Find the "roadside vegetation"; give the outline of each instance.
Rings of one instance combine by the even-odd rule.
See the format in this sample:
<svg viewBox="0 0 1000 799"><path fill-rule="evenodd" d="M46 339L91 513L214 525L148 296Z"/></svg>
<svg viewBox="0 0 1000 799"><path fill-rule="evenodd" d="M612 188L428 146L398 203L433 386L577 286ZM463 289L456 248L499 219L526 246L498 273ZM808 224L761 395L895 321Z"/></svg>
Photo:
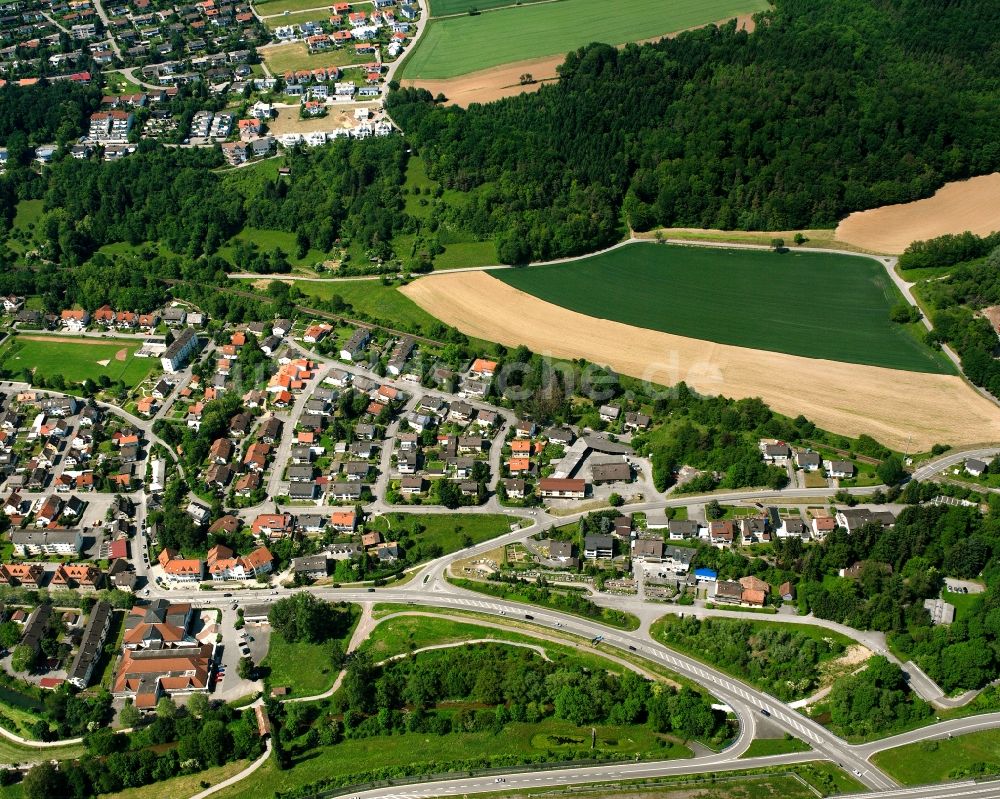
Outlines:
<svg viewBox="0 0 1000 799"><path fill-rule="evenodd" d="M819 686L821 664L842 654L851 641L842 635L819 627L763 621L759 622L720 618L699 619L692 617L682 619L669 614L656 622L650 630L654 638L669 647L702 660L786 702L810 696Z"/></svg>
<svg viewBox="0 0 1000 799"><path fill-rule="evenodd" d="M876 754L872 760L875 764L903 785L920 785L951 780L979 779L1000 773L1000 730L994 729L966 734L943 740L930 740L907 745Z"/></svg>

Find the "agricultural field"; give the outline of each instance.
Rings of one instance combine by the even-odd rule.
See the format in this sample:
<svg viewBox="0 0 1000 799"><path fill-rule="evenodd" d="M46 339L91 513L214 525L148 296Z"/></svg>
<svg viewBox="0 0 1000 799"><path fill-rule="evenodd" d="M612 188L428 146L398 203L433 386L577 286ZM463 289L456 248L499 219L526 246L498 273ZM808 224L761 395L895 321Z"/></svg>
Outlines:
<svg viewBox="0 0 1000 799"><path fill-rule="evenodd" d="M565 0L564 2L528 4L472 16L466 15L430 22L422 38L404 66L402 77L409 79L436 79L449 78L508 63L562 54L594 41L619 44L646 39L766 9L769 5L763 0L668 0L617 0L612 9L602 0ZM471 4L456 1L444 6L460 8ZM434 13L442 13L440 1Z"/></svg>
<svg viewBox="0 0 1000 799"><path fill-rule="evenodd" d="M889 321L890 306L903 299L881 265L871 258L795 251L779 254L770 251L641 244L564 264L495 272L495 277L520 290L583 314L688 337L748 348L912 371L946 373L953 371L945 357L925 346L904 327Z"/></svg>
<svg viewBox="0 0 1000 799"><path fill-rule="evenodd" d="M440 272L418 278L399 290L426 312L472 337L513 347L521 345L554 358L582 358L656 385L671 386L683 381L702 394L760 398L776 411L793 417L802 414L822 428L853 437L867 433L893 449L923 452L942 440L955 446L1000 438L1000 414L991 402L977 393L956 374L939 374L862 365L721 344L587 315L545 301L508 285L497 276L521 275L515 270L492 271ZM742 303L730 312L750 320L758 306ZM784 296L767 298L767 307L785 301ZM817 309L828 300L816 293ZM721 324L732 324L725 315L717 313ZM601 297L610 294L602 285L598 287ZM617 297L608 297L608 303L617 305Z"/></svg>
<svg viewBox="0 0 1000 799"><path fill-rule="evenodd" d="M127 387L134 387L144 380L159 363L157 359L133 357L142 340L122 339L75 338L43 335L20 334L5 343L0 350L0 366L17 377L27 368L32 368L47 380L61 374L68 386L89 379L97 382L103 375L114 381L121 380Z"/></svg>
<svg viewBox="0 0 1000 799"><path fill-rule="evenodd" d="M1000 173L993 173L966 180L946 184L929 198L852 213L837 226L835 235L838 240L873 251L897 254L903 252L910 243L934 238L947 234L957 234L967 231L984 236L1000 229ZM919 277L907 275L909 280Z"/></svg>
<svg viewBox="0 0 1000 799"><path fill-rule="evenodd" d="M542 2L546 0L430 0L430 17L439 17L457 14L465 14L472 10L484 11L519 4L523 5L535 2Z"/></svg>

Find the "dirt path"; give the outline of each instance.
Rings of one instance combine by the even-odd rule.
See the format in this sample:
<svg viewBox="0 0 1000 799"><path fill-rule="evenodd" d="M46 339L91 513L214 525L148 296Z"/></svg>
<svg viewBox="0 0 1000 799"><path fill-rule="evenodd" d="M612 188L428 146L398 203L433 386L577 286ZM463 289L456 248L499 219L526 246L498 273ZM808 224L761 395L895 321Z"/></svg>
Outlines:
<svg viewBox="0 0 1000 799"><path fill-rule="evenodd" d="M470 335L511 346L525 345L540 354L558 358L583 357L629 375L668 387L682 380L700 392L736 397L760 397L775 410L793 417L801 413L821 427L850 435L869 433L893 448L922 451L941 441L954 445L1000 439L1000 410L969 387L959 376L918 373L815 359L713 343L593 318L543 301L511 287L483 272L441 273L415 281L400 290L432 315Z"/></svg>
<svg viewBox="0 0 1000 799"><path fill-rule="evenodd" d="M929 198L909 203L888 206L851 214L838 225L835 235L837 239L853 245L880 252L899 254L913 241L924 240L950 233L957 234L968 230L981 236L1000 230L1000 173L994 173L965 181L948 183Z"/></svg>

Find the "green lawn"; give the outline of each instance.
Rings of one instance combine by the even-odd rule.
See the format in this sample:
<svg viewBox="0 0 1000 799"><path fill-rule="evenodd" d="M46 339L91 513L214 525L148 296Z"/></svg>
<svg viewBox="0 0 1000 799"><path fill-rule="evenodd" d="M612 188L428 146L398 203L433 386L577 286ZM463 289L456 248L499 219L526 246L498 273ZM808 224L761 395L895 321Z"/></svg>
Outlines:
<svg viewBox="0 0 1000 799"><path fill-rule="evenodd" d="M765 250L746 250L643 243L559 265L499 271L491 274L516 288L581 313L669 333L743 347L921 372L948 373L953 371L944 356L931 350L904 328L889 321L889 309L902 298L881 265L868 257L792 251L780 254Z"/></svg>
<svg viewBox="0 0 1000 799"><path fill-rule="evenodd" d="M477 544L508 533L515 518L500 514L464 514L458 513L434 514L406 513L394 512L381 517L383 524L388 521L388 534L403 528L413 530L415 523L425 528L413 536L428 545L439 545L446 554L457 551L468 545L466 539L471 539L472 544Z"/></svg>
<svg viewBox="0 0 1000 799"><path fill-rule="evenodd" d="M48 748L43 749L21 746L3 737L0 737L0 762L5 764L36 762L42 760L77 758L84 753L84 746L79 744Z"/></svg>
<svg viewBox="0 0 1000 799"><path fill-rule="evenodd" d="M312 281L293 281L294 285L305 295L323 300L328 300L335 295L339 296L354 309L389 327L395 327L401 324L414 327L426 331L439 324L437 320L392 286L384 286L380 280L354 280L348 281L316 282ZM300 304L308 304L306 300Z"/></svg>
<svg viewBox="0 0 1000 799"><path fill-rule="evenodd" d="M521 723L508 724L500 736L487 732L438 735L419 733L348 740L333 746L321 746L294 760L290 769L280 771L275 767L273 758L248 779L218 794L218 799L272 799L276 791L288 792L324 778L354 782L363 780L368 768L399 767L431 774L455 760L496 758L539 757L549 752L556 761L561 749L589 748L591 727L579 728L571 723L554 719L547 719L536 725ZM623 727L597 726L597 751L629 757L638 754L659 759L691 757L691 750L641 725ZM348 778L357 774L362 779Z"/></svg>
<svg viewBox="0 0 1000 799"><path fill-rule="evenodd" d="M808 744L794 737L783 737L785 738L754 739L750 746L740 758L748 758L768 756L807 751L811 749Z"/></svg>
<svg viewBox="0 0 1000 799"><path fill-rule="evenodd" d="M914 785L940 782L950 779L960 779L1000 773L1000 728L958 736L947 740L920 742L899 747L882 752L873 757L873 763L904 785Z"/></svg>
<svg viewBox="0 0 1000 799"><path fill-rule="evenodd" d="M376 59L373 54L358 55L353 47L347 47L310 54L305 44L300 41L266 48L260 52L267 65L273 73L279 76L290 70L310 70L322 67L339 66L368 63ZM316 18L313 14L300 15L300 22L310 18ZM280 24L286 24L287 18L282 18Z"/></svg>
<svg viewBox="0 0 1000 799"><path fill-rule="evenodd" d="M140 787L127 789L116 793L103 795L101 799L183 799L199 793L207 786L215 785L243 770L249 763L245 760L237 760L218 767L211 768L195 773L171 778Z"/></svg>
<svg viewBox="0 0 1000 799"><path fill-rule="evenodd" d="M529 633L481 626L470 622L466 623L445 617L411 616L403 616L387 620L378 625L361 648L370 651L374 660L379 661L418 649L440 644L457 643L478 639L486 639L540 645L551 659L560 655L572 658L593 670L621 671L622 667L602 657L596 650L592 652L575 647L572 643L560 644L532 637ZM406 612L415 608L405 607Z"/></svg>
<svg viewBox="0 0 1000 799"><path fill-rule="evenodd" d="M404 78L448 78L520 60L563 54L594 41L617 44L640 40L733 17L745 13L765 10L769 5L763 0L618 0L610 5L604 0L565 0L561 2L522 5L473 16L466 15L431 21L402 70ZM482 4L452 0L447 4L457 7ZM443 13L437 0L434 13Z"/></svg>
<svg viewBox="0 0 1000 799"><path fill-rule="evenodd" d="M121 380L129 387L137 385L160 363L156 358L134 358L135 351L141 346L141 341L130 339L107 339L40 336L21 334L8 341L0 350L0 365L18 377L25 368L32 368L47 379L57 374L62 375L67 384L79 383L88 378L97 381L103 374L114 380Z"/></svg>
<svg viewBox="0 0 1000 799"><path fill-rule="evenodd" d="M981 601L984 595L980 594L960 594L951 592L947 590L943 590L942 597L945 601L954 605L956 610L956 621L963 621L968 615L972 611L973 607Z"/></svg>
<svg viewBox="0 0 1000 799"><path fill-rule="evenodd" d="M324 692L332 685L338 671L331 663L329 642L316 644L301 642L289 643L277 631L272 631L267 655L260 664L270 670L266 680L270 687L288 686L290 696L310 696ZM360 616L360 611L356 605L351 605L352 623L341 641L345 649Z"/></svg>
<svg viewBox="0 0 1000 799"><path fill-rule="evenodd" d="M23 254L33 246L39 232L36 228L43 212L43 200L23 200L17 203L10 233L6 240L7 246L13 251L19 254ZM29 230L29 226L33 227Z"/></svg>

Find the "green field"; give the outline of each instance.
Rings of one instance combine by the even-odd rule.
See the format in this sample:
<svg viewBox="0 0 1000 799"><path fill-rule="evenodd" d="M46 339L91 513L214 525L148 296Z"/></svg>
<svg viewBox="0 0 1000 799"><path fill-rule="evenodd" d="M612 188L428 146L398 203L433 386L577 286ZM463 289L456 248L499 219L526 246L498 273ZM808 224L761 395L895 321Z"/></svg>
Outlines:
<svg viewBox="0 0 1000 799"><path fill-rule="evenodd" d="M394 327L400 324L415 326L426 331L437 325L437 320L392 286L384 286L380 280L324 281L291 281L306 296L328 301L333 295L338 295L353 308L390 327Z"/></svg>
<svg viewBox="0 0 1000 799"><path fill-rule="evenodd" d="M871 258L828 253L733 249L643 243L559 265L497 271L490 274L516 288L553 303L587 315L684 336L755 349L920 372L954 373L945 357L924 345L908 328L889 322L889 309L902 298L881 265Z"/></svg>
<svg viewBox="0 0 1000 799"><path fill-rule="evenodd" d="M241 265L235 261L232 244L237 240L254 243L263 253L271 253L276 247L286 254L289 263L294 267L301 266L311 266L328 258L327 254L315 249L308 250L305 256L301 258L296 257L297 249L295 234L285 231L259 229L247 227L234 236L230 243L219 249L218 255L234 263L235 268L240 269Z"/></svg>
<svg viewBox="0 0 1000 799"><path fill-rule="evenodd" d="M369 769L392 767L418 767L421 772L434 773L453 761L477 758L504 758L537 757L549 752L551 760L558 760L560 748L588 747L590 743L591 726L580 728L569 722L549 718L535 725L523 723L509 723L500 736L485 732L433 735L418 733L348 740L333 746L321 746L294 760L290 768L279 772L272 758L248 779L218 794L219 799L272 799L276 791L289 791L320 779L363 775ZM687 758L692 754L688 748L657 734L644 724L619 727L597 725L597 750L608 755L617 754L626 759L640 753L646 759ZM350 782L365 781L352 778Z"/></svg>
<svg viewBox="0 0 1000 799"><path fill-rule="evenodd" d="M327 17L333 12L329 9L332 3L325 4L314 0L257 0L252 4L260 16L269 16L277 14L282 14L286 11L292 12L323 7ZM372 7L371 2L351 2L352 11L369 11Z"/></svg>
<svg viewBox="0 0 1000 799"><path fill-rule="evenodd" d="M353 47L347 47L310 54L305 44L300 41L262 49L261 55L273 74L280 76L291 70L309 70L325 67L368 63L376 59L374 55L357 55ZM299 15L298 22L317 18L315 14ZM282 18L281 23L286 24L288 18Z"/></svg>
<svg viewBox="0 0 1000 799"><path fill-rule="evenodd" d="M48 379L55 375L62 375L68 385L89 379L96 381L105 374L113 380L121 380L131 388L146 378L160 362L154 358L137 358L133 355L141 346L141 340L122 339L75 338L50 336L33 336L21 334L8 341L0 350L0 365L18 378L25 368L33 368L36 375L41 375Z"/></svg>
<svg viewBox="0 0 1000 799"><path fill-rule="evenodd" d="M885 751L873 756L873 763L904 785L917 785L940 782L950 779L959 779L1000 774L1000 730L992 729L959 736L946 740L936 740L910 744Z"/></svg>
<svg viewBox="0 0 1000 799"><path fill-rule="evenodd" d="M522 5L534 2L542 2L546 0L430 0L430 17L437 17L446 16L454 14L464 14L473 9L481 11L515 5Z"/></svg>
<svg viewBox="0 0 1000 799"><path fill-rule="evenodd" d="M402 529L413 530L416 523L425 528L412 537L429 546L439 545L445 554L454 552L464 547L466 539L470 539L474 545L492 539L510 532L510 526L515 518L500 514L427 514L394 512L375 518L375 528L384 534L390 535Z"/></svg>
<svg viewBox="0 0 1000 799"><path fill-rule="evenodd" d="M612 5L603 0L564 0L560 2L532 4L498 10L474 16L466 15L431 21L398 77L434 79L449 78L500 65L527 59L564 54L594 41L617 45L648 38L766 9L769 5L763 0L617 0ZM452 0L445 7L468 7L469 3ZM435 13L443 13L438 1Z"/></svg>
<svg viewBox="0 0 1000 799"><path fill-rule="evenodd" d="M338 670L331 664L331 648L334 640L318 643L286 641L280 633L273 631L270 637L267 656L260 663L267 671L267 682L270 687L285 686L289 688L289 696L310 696L324 692L332 685ZM351 624L339 641L345 651L360 617L360 608L356 605L349 605L352 616Z"/></svg>
<svg viewBox="0 0 1000 799"><path fill-rule="evenodd" d="M747 758L760 757L807 751L811 749L808 744L794 737L785 737L783 738L754 739L741 758Z"/></svg>

